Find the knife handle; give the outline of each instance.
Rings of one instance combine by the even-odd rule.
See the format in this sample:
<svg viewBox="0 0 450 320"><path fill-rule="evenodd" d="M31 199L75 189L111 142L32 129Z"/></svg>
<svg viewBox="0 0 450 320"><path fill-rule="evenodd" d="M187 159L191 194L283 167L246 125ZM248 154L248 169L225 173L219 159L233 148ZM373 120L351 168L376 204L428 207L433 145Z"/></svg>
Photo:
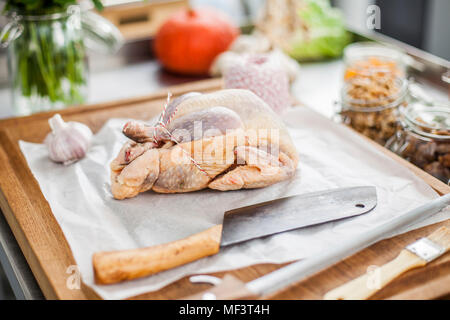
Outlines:
<svg viewBox="0 0 450 320"><path fill-rule="evenodd" d="M416 255L407 250L402 250L398 256L393 260L382 266L377 270L377 274L372 275L367 273L345 284L326 293L324 297L325 300L362 300L368 298L380 290L396 278L408 270L426 265L426 261L420 258Z"/></svg>
<svg viewBox="0 0 450 320"><path fill-rule="evenodd" d="M222 225L217 225L206 230L183 239L164 244L143 248L127 250L106 252L98 252L93 254L93 264L95 280L97 284L110 284L142 277L150 275L182 265L219 252L221 237Z"/></svg>

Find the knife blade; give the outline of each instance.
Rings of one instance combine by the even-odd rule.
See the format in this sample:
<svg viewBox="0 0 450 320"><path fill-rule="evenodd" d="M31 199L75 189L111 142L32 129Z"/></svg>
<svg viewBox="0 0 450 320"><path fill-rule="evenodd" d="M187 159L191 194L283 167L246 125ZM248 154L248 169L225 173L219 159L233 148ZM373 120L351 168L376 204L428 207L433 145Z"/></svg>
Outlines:
<svg viewBox="0 0 450 320"><path fill-rule="evenodd" d="M367 212L371 210L376 206L377 200L375 187L352 187L350 188L340 188L287 197L261 203L228 211L224 215L221 243L221 247L232 245L245 241L287 231L359 215Z"/></svg>
<svg viewBox="0 0 450 320"><path fill-rule="evenodd" d="M377 205L376 187L353 187L351 188L341 188L316 192L283 198L232 210L225 213L223 225L217 225L211 228L183 239L151 247L120 251L98 252L93 255L93 263L95 279L98 284L109 284L150 275L182 265L219 252L220 248L245 241L295 229L346 218L369 212Z"/></svg>

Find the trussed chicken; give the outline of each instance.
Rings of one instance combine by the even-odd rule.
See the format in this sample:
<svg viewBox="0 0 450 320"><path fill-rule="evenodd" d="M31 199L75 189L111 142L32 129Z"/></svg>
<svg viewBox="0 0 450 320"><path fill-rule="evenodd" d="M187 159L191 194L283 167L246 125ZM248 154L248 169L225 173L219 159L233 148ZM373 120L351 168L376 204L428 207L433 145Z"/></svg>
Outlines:
<svg viewBox="0 0 450 320"><path fill-rule="evenodd" d="M225 191L246 188L261 188L287 179L294 176L298 162L298 153L283 123L265 102L250 91L233 89L218 91L210 94L190 93L182 96L169 103L161 115L158 123L153 126L137 121L130 121L123 127L123 133L132 140L124 145L116 158L111 164L111 173L112 193L116 199L130 198L149 190L162 193L188 192L208 188Z"/></svg>

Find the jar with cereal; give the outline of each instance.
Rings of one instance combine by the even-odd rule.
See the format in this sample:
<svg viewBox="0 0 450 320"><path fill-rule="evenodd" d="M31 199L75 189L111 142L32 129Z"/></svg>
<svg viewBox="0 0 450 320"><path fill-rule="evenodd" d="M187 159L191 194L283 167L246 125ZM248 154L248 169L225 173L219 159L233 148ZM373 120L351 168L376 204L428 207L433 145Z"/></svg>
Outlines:
<svg viewBox="0 0 450 320"><path fill-rule="evenodd" d="M394 135L398 129L397 112L398 107L406 104L405 99L407 92L407 80L401 77L383 76L378 74L374 74L370 76L354 77L345 82L341 92L341 107L339 113L340 121L382 145L386 143L388 139Z"/></svg>
<svg viewBox="0 0 450 320"><path fill-rule="evenodd" d="M420 104L413 104L399 110L399 119L403 129L390 139L386 145L389 149L422 169L447 184L450 182L450 108L441 106L424 106Z"/></svg>

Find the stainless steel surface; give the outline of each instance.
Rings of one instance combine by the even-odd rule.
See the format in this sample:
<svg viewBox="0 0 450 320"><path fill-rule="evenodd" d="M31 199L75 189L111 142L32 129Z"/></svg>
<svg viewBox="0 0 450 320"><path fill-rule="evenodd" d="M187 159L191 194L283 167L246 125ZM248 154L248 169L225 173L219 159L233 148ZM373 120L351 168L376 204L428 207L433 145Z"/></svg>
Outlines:
<svg viewBox="0 0 450 320"><path fill-rule="evenodd" d="M360 187L341 188L310 193L283 198L233 210L226 212L224 218L221 245L222 247L257 238L299 228L347 218L369 212L376 206L377 202L376 188L369 186Z"/></svg>
<svg viewBox="0 0 450 320"><path fill-rule="evenodd" d="M413 253L422 259L428 262L432 261L440 256L445 252L445 248L427 238L422 238L417 241L407 246L406 249Z"/></svg>
<svg viewBox="0 0 450 320"><path fill-rule="evenodd" d="M11 288L8 280L3 270L0 265L0 300L12 300L15 298Z"/></svg>
<svg viewBox="0 0 450 320"><path fill-rule="evenodd" d="M18 299L43 299L44 297L16 241L2 213L0 215L0 262L3 269L8 280L15 298ZM12 298L10 293L7 297Z"/></svg>

